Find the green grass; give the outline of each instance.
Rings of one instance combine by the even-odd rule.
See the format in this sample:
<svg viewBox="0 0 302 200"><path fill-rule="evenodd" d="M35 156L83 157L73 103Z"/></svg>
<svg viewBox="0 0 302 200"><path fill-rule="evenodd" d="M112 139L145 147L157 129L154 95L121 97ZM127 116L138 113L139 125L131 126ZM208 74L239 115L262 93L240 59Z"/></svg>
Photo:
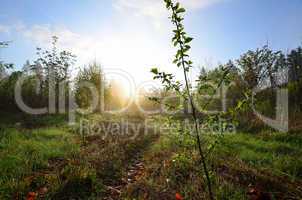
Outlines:
<svg viewBox="0 0 302 200"><path fill-rule="evenodd" d="M145 176L135 184L128 187L123 196L127 199L165 199L169 200L175 199L175 194L179 193L186 199L206 199L204 191L204 183L202 179L202 174L196 162L194 154L193 156L187 151L180 146L178 137L174 135L162 135L157 142L150 147L144 157L146 169Z"/></svg>
<svg viewBox="0 0 302 200"><path fill-rule="evenodd" d="M9 128L2 128L1 132L0 145L0 196L8 198L14 191L23 191L30 187L24 180L25 178L33 175L33 173L48 168L48 160L52 158L65 158L75 154L79 151L79 146L73 142L73 137L67 130L56 128L42 128L33 130Z"/></svg>
<svg viewBox="0 0 302 200"><path fill-rule="evenodd" d="M127 171L125 169L141 149L144 156L146 170L143 178L133 185L128 186L122 195L126 199L175 199L175 193L179 193L187 199L207 199L206 188L203 177L204 175L198 163L198 153L195 149L195 142L194 138L177 135L164 134L144 153L145 149L157 137L139 137L135 139L110 137L105 140L100 136L91 136L87 137L86 145L80 146L80 138L75 135L76 131L66 126L66 118L62 115L56 116L44 116L40 118L31 119L21 118L17 120L21 125L15 126L15 122L3 123L0 127L0 199L24 198L29 191L35 191L44 186L48 186L47 199L60 199L61 197L84 198L95 195L107 195L106 186L118 184ZM247 198L246 192L250 185L261 185L266 192L275 193L283 193L287 195L298 195L297 189L302 180L302 135L298 133L292 134L277 133L270 131L263 131L257 134L240 133L219 137L218 143L210 154L208 162L217 199L243 200ZM217 137L206 135L205 153L209 144ZM93 120L100 121L105 120L111 116L96 116L90 116ZM118 121L119 117L112 118Z"/></svg>
<svg viewBox="0 0 302 200"><path fill-rule="evenodd" d="M46 199L93 199L100 196L108 195L108 193L106 185L117 184L121 183L121 178L127 173L126 168L138 154L141 151L153 140L156 135L151 135L145 136L142 132L138 137L134 139L130 136L118 136L110 135L104 139L100 136L88 136L84 144L79 135L77 126L71 127L67 126L66 121L66 116L62 115L46 115L41 117L31 116L29 118L22 116L10 116L8 120L0 119L0 199L24 199L29 192L37 192L42 188L47 188L47 193L41 198ZM110 120L109 116L92 115L88 118L95 121ZM121 117L117 116L111 119L118 121Z"/></svg>
<svg viewBox="0 0 302 200"><path fill-rule="evenodd" d="M235 157L241 160L247 164L253 167L260 169L267 170L271 173L277 176L283 176L285 175L291 178L293 181L302 179L302 162L301 158L302 152L302 135L300 134L279 133L273 132L265 132L256 135L244 134L226 135L221 141L220 145L218 145L215 151L216 153L215 155L223 158L230 156Z"/></svg>
<svg viewBox="0 0 302 200"><path fill-rule="evenodd" d="M257 134L241 133L220 137L219 142L210 154L208 165L211 171L211 177L217 199L243 200L248 198L246 194L250 186L260 186L265 191L274 195L282 193L283 197L275 197L279 199L302 196L297 186L301 183L302 177L302 162L301 158L302 152L302 134L288 134L265 131ZM155 199L162 195L167 199L175 199L175 192L180 193L186 199L207 199L206 188L203 177L204 175L202 169L198 163L198 153L194 147L194 139L186 138L182 138L176 135L162 135L158 141L149 150L145 156L145 160L147 168L146 176L138 183L130 187L124 194L128 198L145 199L145 195L150 199ZM205 137L207 142L206 146L213 142L215 137L209 135Z"/></svg>
<svg viewBox="0 0 302 200"><path fill-rule="evenodd" d="M60 127L65 126L66 123L68 118L67 114L44 115L30 115L23 113L13 113L15 114L0 111L0 127L17 127L28 128L32 129L44 127Z"/></svg>

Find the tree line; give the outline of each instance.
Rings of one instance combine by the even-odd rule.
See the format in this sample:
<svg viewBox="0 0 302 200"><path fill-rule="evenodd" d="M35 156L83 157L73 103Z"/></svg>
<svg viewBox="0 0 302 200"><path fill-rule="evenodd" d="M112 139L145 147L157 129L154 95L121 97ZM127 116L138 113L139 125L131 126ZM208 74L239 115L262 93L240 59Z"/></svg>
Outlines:
<svg viewBox="0 0 302 200"><path fill-rule="evenodd" d="M93 112L101 112L102 107L108 110L120 109L125 104L125 100L121 95L121 88L115 81L107 82L101 66L95 62L89 64L79 71L74 78L70 77L75 69L76 56L70 52L58 48L58 38L53 36L51 48L46 50L37 47L37 59L32 62L27 61L21 70L13 70L13 64L0 60L0 70L1 74L0 87L0 107L2 111L13 112L21 111L16 104L14 93L16 84L20 77L24 77L24 81L22 85L22 96L26 104L34 108L49 107L49 100L53 99L55 103L49 113L54 113L60 110L60 106L64 108L68 108L68 101L69 95L73 92L75 97L75 101L80 108L88 108L92 103L93 95L99 96L96 108ZM250 50L240 56L239 58L220 65L214 69L208 70L202 66L196 85L193 89L193 95L196 96L195 101L199 104L208 101L202 96L217 92L213 86L218 84L226 69L228 70L228 78L224 79L228 85L226 102L228 108L238 106L238 102L244 100L247 92L258 88L262 91L257 93L255 104L256 108L268 116L274 116L276 108L276 89L281 88L287 88L289 93L289 106L290 120L294 125L297 120L302 117L302 47L298 47L286 54L281 51L272 50L269 46L264 46L255 50ZM137 100L145 110L149 111L160 109L159 105L150 100L150 96L155 96L160 99L172 94L164 89L159 89L151 92L143 92ZM240 113L239 117L243 127L252 127L260 122L254 116L250 107L247 107L244 113ZM222 105L220 99L214 99L209 103L208 110L221 110ZM166 103L176 107L181 106L185 113L189 110L187 103L179 105L179 101L172 98ZM97 92L92 94L90 89L82 83L88 83L94 86ZM128 112L139 113L139 109L135 105L131 105ZM1 42L0 47L8 47L9 42ZM106 100L106 105L102 105L102 100ZM180 85L179 90L185 90ZM59 105L62 101L64 105ZM167 79L169 75L165 74Z"/></svg>
<svg viewBox="0 0 302 200"><path fill-rule="evenodd" d="M41 48L36 49L37 59L32 62L26 61L21 70L15 70L13 64L7 63L1 60L0 65L1 78L0 81L0 107L2 111L11 112L21 112L15 100L15 87L18 81L22 78L22 98L26 105L33 108L37 108L48 107L48 113L68 112L70 94L74 96L75 101L79 108L86 109L91 106L93 95L98 95L98 104L94 111L97 112L101 110L101 91L104 90L104 98L106 98L106 109L117 109L122 106L123 102L118 89L118 83L114 81L106 81L101 65L95 62L89 64L76 72L75 78L71 76L76 70L75 64L76 62L76 57L72 52L58 48L58 37L54 36L52 40L51 48L45 50ZM94 87L96 92L92 93L90 88L84 83L89 83ZM1 47L8 47L8 43L0 42ZM51 107L49 104L53 104Z"/></svg>

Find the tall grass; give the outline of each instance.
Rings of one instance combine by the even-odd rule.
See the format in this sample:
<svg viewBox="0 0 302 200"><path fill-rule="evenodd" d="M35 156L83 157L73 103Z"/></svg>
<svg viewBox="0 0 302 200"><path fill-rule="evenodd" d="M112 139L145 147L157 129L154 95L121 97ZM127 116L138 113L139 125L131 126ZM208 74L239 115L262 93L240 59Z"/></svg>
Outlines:
<svg viewBox="0 0 302 200"><path fill-rule="evenodd" d="M2 128L0 139L0 174L0 198L2 195L2 198L10 196L12 192L26 190L26 188L30 186L24 180L35 172L48 168L48 160L52 158L62 158L70 156L77 153L79 150L79 146L73 142L72 136L69 132L56 128L44 128L32 130L25 129L21 130L14 128Z"/></svg>
<svg viewBox="0 0 302 200"><path fill-rule="evenodd" d="M278 176L287 176L293 180L302 180L302 162L301 158L302 152L302 135L298 134L290 134L271 132L265 132L255 136L253 135L241 133L242 134L229 135L225 136L224 139L215 151L216 151L216 156L223 158L230 156L235 157L241 160L247 164L258 169L267 170L271 173Z"/></svg>

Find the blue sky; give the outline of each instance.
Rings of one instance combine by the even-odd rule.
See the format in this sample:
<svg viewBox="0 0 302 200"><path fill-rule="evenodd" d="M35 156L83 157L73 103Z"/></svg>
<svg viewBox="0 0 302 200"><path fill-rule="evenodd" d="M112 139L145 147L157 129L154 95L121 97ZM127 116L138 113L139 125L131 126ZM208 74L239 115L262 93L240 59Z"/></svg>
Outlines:
<svg viewBox="0 0 302 200"><path fill-rule="evenodd" d="M0 41L5 40L13 41L9 48L1 50L0 56L7 61L15 63L18 70L27 59L34 60L36 46L48 48L52 34L60 37L60 47L72 50L78 57L77 68L96 59L106 68L120 68L130 73L138 83L150 79L149 69L154 66L173 71L171 63L175 51L170 44L171 30L172 28L167 18L168 14L161 0L45 0L41 1L35 0L1 0L0 15ZM254 49L268 43L272 48L287 51L302 44L302 0L181 0L187 10L185 22L188 33L195 38L192 51L193 60L196 66L214 67L218 63L237 58L243 53L250 49Z"/></svg>

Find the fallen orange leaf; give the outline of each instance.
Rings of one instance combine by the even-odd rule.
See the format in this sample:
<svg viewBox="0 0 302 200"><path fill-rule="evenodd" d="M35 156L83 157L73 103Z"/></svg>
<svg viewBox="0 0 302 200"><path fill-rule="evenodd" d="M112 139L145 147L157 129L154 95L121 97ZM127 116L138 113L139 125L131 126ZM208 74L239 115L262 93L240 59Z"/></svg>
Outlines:
<svg viewBox="0 0 302 200"><path fill-rule="evenodd" d="M37 193L33 192L29 192L27 195L26 200L35 200L37 196Z"/></svg>
<svg viewBox="0 0 302 200"><path fill-rule="evenodd" d="M175 196L176 200L183 200L183 197L178 193L176 193Z"/></svg>

